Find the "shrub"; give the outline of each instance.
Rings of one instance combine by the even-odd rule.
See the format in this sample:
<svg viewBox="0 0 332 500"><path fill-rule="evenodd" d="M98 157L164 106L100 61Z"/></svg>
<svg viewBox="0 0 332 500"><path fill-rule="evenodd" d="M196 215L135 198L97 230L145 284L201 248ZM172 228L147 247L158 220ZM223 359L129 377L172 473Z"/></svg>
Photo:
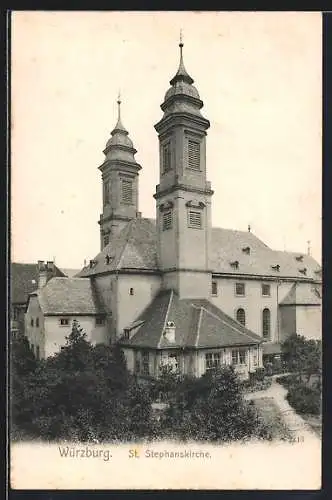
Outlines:
<svg viewBox="0 0 332 500"><path fill-rule="evenodd" d="M266 373L265 369L263 368L258 368L256 371L250 374L250 379L251 383L254 383L259 381L263 381L265 377Z"/></svg>
<svg viewBox="0 0 332 500"><path fill-rule="evenodd" d="M317 415L321 413L321 398L320 393L317 389L311 388L302 384L295 384L290 387L287 395L287 399L289 403L297 412L301 413L305 413Z"/></svg>
<svg viewBox="0 0 332 500"><path fill-rule="evenodd" d="M297 380L298 380L296 375L284 375L276 378L276 382L277 382L282 385L287 389L293 385L298 383Z"/></svg>
<svg viewBox="0 0 332 500"><path fill-rule="evenodd" d="M217 370L209 372L197 380L186 378L178 387L177 396L166 412L162 426L165 430L167 437L176 437L182 440L215 441L223 441L244 440L253 436L266 437L264 422L258 420L257 413L253 406L244 401L242 397L241 384L232 367L224 367Z"/></svg>

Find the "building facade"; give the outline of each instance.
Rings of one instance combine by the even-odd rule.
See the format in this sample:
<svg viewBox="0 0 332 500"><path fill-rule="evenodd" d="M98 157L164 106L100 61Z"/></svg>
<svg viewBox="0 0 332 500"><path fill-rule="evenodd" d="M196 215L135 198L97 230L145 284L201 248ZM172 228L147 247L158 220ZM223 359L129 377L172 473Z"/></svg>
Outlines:
<svg viewBox="0 0 332 500"><path fill-rule="evenodd" d="M298 333L317 338L321 337L321 268L310 255L272 250L250 231L239 231L212 227L211 217L213 190L207 178L206 145L209 122L202 112L203 103L191 77L185 69L183 58L183 44L180 42L180 64L161 105L162 117L155 126L159 143L159 181L154 196L156 203L156 219L143 218L139 210L139 172L141 167L135 160L136 150L122 122L119 98L118 120L104 151L105 161L99 168L102 174L103 208L100 218L100 251L79 274L81 280L91 284L89 293L96 299L94 313L90 315L91 322L85 326L94 342L120 342L125 352L129 369L141 375L157 376L165 359L183 373L198 376L215 365L232 364L243 377L262 366L262 356L268 345L278 346L289 334ZM93 315L103 315L106 327L96 333L93 326ZM57 349L63 340L61 327L51 333L59 339ZM77 296L72 304L71 317L77 312ZM42 303L42 297L37 295L29 304ZM49 355L53 349L44 347L44 356ZM62 318L64 309L59 303L58 313Z"/></svg>

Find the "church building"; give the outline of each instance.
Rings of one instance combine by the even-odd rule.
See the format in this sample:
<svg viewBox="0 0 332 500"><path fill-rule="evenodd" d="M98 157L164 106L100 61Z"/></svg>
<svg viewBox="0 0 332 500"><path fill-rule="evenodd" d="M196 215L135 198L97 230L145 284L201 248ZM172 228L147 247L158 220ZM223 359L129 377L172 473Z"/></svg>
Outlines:
<svg viewBox="0 0 332 500"><path fill-rule="evenodd" d="M100 168L103 191L103 208L100 217L100 252L80 272L74 286L69 286L65 279L54 278L30 297L26 317L27 337L32 338L31 315L36 306L41 315L55 314L52 332L42 332L38 337L47 347L40 346L40 351L50 356L63 345L73 319L85 314L83 298L90 305L87 314L102 321L102 329L96 327L93 319L88 333L90 341L109 343L120 342L126 356L128 367L134 373L144 376L159 376L161 364L170 363L184 374L200 376L207 370L223 364L232 364L241 377L246 378L263 364L263 354L280 352L280 342L293 333L315 338L321 337L321 268L310 255L272 250L251 232L212 227L211 220L213 189L207 178L206 141L210 123L202 111L203 103L191 77L185 69L181 41L179 66L161 105L162 117L155 127L159 142L159 183L155 189L156 219L144 218L139 211L139 173L142 167L135 160L136 150L122 122L120 98L118 102L118 119L104 150L105 159ZM59 305L52 308L52 289ZM71 309L67 305L69 288Z"/></svg>

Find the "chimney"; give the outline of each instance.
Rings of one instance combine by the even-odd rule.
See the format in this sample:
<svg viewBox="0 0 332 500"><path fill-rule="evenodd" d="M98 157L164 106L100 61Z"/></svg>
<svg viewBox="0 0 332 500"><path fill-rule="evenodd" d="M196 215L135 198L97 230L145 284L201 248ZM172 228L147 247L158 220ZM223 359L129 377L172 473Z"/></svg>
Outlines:
<svg viewBox="0 0 332 500"><path fill-rule="evenodd" d="M40 289L46 285L47 281L47 267L44 262L39 260L38 263L38 289Z"/></svg>
<svg viewBox="0 0 332 500"><path fill-rule="evenodd" d="M176 329L175 324L173 321L168 321L166 324L164 332L164 336L167 341L171 343L175 343L175 333Z"/></svg>
<svg viewBox="0 0 332 500"><path fill-rule="evenodd" d="M54 261L47 261L47 262L46 266L48 271L53 274L55 269L54 265Z"/></svg>

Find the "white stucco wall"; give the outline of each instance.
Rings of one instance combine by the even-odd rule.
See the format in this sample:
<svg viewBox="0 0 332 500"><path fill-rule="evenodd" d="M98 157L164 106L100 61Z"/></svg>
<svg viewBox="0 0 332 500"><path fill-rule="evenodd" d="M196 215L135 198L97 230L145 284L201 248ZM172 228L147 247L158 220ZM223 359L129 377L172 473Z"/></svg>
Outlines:
<svg viewBox="0 0 332 500"><path fill-rule="evenodd" d="M66 344L66 337L68 337L71 332L73 320L76 319L83 330L86 334L86 339L93 344L102 343L108 343L108 337L105 325L96 325L96 320L94 316L71 316L73 317L63 316L69 319L69 326L62 326L60 323L60 316L45 316L45 356L47 357L52 355L59 351L61 347Z"/></svg>
<svg viewBox="0 0 332 500"><path fill-rule="evenodd" d="M39 304L38 298L34 296L31 296L29 302L27 311L25 315L25 333L30 344L30 346L33 346L34 353L37 354L37 346L39 346L40 352L40 358L45 358L45 323L43 314ZM39 321L39 326L36 326L36 322L37 318ZM33 320L33 327L31 324L31 320Z"/></svg>
<svg viewBox="0 0 332 500"><path fill-rule="evenodd" d="M246 327L258 335L262 337L262 315L264 308L269 308L271 315L271 336L270 340L274 342L278 341L278 317L277 319L278 304L285 296L292 286L292 282L287 282L277 285L277 283L272 281L250 280L246 280L233 278L213 277L213 281L216 281L218 285L218 296L210 296L210 301L230 316L236 319L236 312L238 308L244 308L246 315ZM242 297L235 295L235 285L237 282L245 283L246 294ZM270 290L271 292L269 297L262 295L262 283L270 284ZM279 335L280 333L280 318L279 320Z"/></svg>
<svg viewBox="0 0 332 500"><path fill-rule="evenodd" d="M160 277L153 275L139 275L131 274L125 275L123 274L118 276L117 284L116 309L117 307L116 318L117 322L116 327L117 336L119 336L123 333L123 329L131 324L151 302L159 290L160 288ZM130 289L133 288L133 295L130 295Z"/></svg>
<svg viewBox="0 0 332 500"><path fill-rule="evenodd" d="M321 306L296 306L296 332L298 335L302 335L309 339L309 338L316 339L322 339L322 323Z"/></svg>

